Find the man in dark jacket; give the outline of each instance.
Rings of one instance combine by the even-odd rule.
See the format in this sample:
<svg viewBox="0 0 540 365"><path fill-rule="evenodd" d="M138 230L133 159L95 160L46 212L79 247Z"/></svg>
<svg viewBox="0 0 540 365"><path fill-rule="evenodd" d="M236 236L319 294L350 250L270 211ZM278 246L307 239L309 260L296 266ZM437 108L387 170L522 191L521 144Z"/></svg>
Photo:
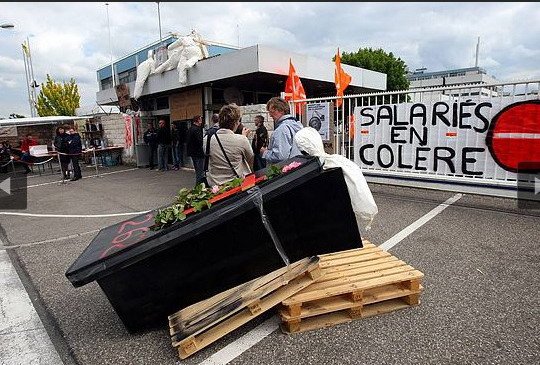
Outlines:
<svg viewBox="0 0 540 365"><path fill-rule="evenodd" d="M69 128L68 151L70 155L71 162L73 166L73 176L70 181L75 181L82 178L82 175L79 163L79 159L82 153L82 142L79 133L75 131L73 127Z"/></svg>
<svg viewBox="0 0 540 365"><path fill-rule="evenodd" d="M144 142L150 147L149 160L149 168L152 169L154 168L154 157L157 153L157 133L154 127L152 122L148 122L148 129L144 132L143 137Z"/></svg>
<svg viewBox="0 0 540 365"><path fill-rule="evenodd" d="M203 119L200 115L193 118L192 125L188 131L187 138L187 156L191 157L194 167L196 175L196 185L204 181L204 164L205 156L203 148Z"/></svg>
<svg viewBox="0 0 540 365"><path fill-rule="evenodd" d="M257 171L266 167L266 160L261 156L260 151L262 147L268 147L268 132L264 124L264 116L260 115L256 115L254 119L255 119L256 130L252 142L252 147L254 154L254 171Z"/></svg>
<svg viewBox="0 0 540 365"><path fill-rule="evenodd" d="M170 130L167 126L165 120L161 119L158 124L159 126L157 133L158 155L158 165L159 171L164 171L169 170L168 163L168 158L169 152L171 145L171 134Z"/></svg>

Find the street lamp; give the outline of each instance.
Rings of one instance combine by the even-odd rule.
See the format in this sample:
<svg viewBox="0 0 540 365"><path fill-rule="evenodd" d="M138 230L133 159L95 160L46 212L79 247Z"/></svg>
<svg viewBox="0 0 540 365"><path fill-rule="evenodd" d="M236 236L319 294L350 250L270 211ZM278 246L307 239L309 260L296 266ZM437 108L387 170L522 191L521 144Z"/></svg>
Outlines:
<svg viewBox="0 0 540 365"><path fill-rule="evenodd" d="M0 27L0 28L7 29L14 28L14 25L9 23L3 23L5 24L1 24Z"/></svg>

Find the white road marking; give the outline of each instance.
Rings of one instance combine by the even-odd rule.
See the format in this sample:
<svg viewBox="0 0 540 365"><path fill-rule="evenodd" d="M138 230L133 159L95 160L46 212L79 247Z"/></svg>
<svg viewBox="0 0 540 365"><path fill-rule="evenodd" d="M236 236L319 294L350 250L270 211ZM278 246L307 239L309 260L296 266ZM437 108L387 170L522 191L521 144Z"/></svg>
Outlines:
<svg viewBox="0 0 540 365"><path fill-rule="evenodd" d="M84 232L66 236L40 241L31 242L22 244L7 246L0 245L0 250L5 249L5 250L10 249L16 249L22 247L26 247L38 245L43 244L56 242L68 239L71 239L80 237L84 235L92 234L96 233L100 231L100 229L94 229L96 230L88 231Z"/></svg>
<svg viewBox="0 0 540 365"><path fill-rule="evenodd" d="M0 364L49 364L54 365L63 364L50 339L17 273L14 268L6 251L0 251Z"/></svg>
<svg viewBox="0 0 540 365"><path fill-rule="evenodd" d="M378 247L386 251L390 249L409 235L422 226L437 215L443 211L462 197L462 194L459 193L448 199L443 203L436 207L401 231L396 234Z"/></svg>
<svg viewBox="0 0 540 365"><path fill-rule="evenodd" d="M280 321L277 315L267 320L233 342L223 348L199 364L200 365L222 365L227 364L231 361L256 344L279 328Z"/></svg>
<svg viewBox="0 0 540 365"><path fill-rule="evenodd" d="M90 215L74 214L45 214L33 213L11 212L0 212L0 215L17 216L29 217L50 218L97 218L114 217L121 216L136 215L145 214L151 211L149 209L148 211L132 212L121 213L101 214Z"/></svg>
<svg viewBox="0 0 540 365"><path fill-rule="evenodd" d="M128 169L117 171L102 173L98 175L93 175L85 176L81 179L95 178L108 175L137 170L140 168L130 168L132 169ZM55 184L61 184L62 182L63 181L60 180L56 181L44 183L32 185L27 186L27 189L30 188L43 186ZM66 183L70 181L68 180L64 180Z"/></svg>

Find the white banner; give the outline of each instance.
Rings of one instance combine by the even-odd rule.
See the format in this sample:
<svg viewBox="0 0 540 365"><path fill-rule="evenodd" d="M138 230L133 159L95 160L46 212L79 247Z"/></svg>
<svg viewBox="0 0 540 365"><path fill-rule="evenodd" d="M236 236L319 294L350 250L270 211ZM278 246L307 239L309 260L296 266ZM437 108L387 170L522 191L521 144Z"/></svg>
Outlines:
<svg viewBox="0 0 540 365"><path fill-rule="evenodd" d="M518 163L529 160L540 161L540 100L516 101L512 97L479 98L473 99L463 97L455 100L435 101L356 107L354 111L355 122L354 161L362 168L394 171L398 171L494 179L502 179L515 178Z"/></svg>

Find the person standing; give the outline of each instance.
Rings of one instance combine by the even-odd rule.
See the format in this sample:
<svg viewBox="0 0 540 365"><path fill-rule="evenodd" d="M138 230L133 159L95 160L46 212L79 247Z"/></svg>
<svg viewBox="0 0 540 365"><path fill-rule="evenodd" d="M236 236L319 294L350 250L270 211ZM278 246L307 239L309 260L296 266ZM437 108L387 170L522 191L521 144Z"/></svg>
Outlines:
<svg viewBox="0 0 540 365"><path fill-rule="evenodd" d="M254 154L254 171L257 171L266 167L266 163L265 159L261 157L260 151L262 147L268 147L268 132L264 124L264 118L262 115L258 115L254 118L256 129L252 142L252 147Z"/></svg>
<svg viewBox="0 0 540 365"><path fill-rule="evenodd" d="M56 135L54 141L54 146L56 150L59 154L59 158L61 169L63 175L65 180L68 180L70 177L70 173L68 168L70 160L70 156L68 155L69 151L69 136L66 132L66 127L62 126L58 126L56 130Z"/></svg>
<svg viewBox="0 0 540 365"><path fill-rule="evenodd" d="M69 181L75 181L81 179L82 175L79 163L79 159L82 152L82 143L81 138L78 132L71 126L69 130L68 147L68 151L73 168L73 176Z"/></svg>
<svg viewBox="0 0 540 365"><path fill-rule="evenodd" d="M174 121L171 125L171 151L173 163L173 170L178 170L180 166L179 140L179 130L176 123Z"/></svg>
<svg viewBox="0 0 540 365"><path fill-rule="evenodd" d="M303 128L302 124L291 115L289 105L284 99L277 97L272 97L267 104L267 110L274 121L274 131L270 139L268 148L263 146L260 150L260 153L267 163L276 163L301 154L294 140L294 136L299 130Z"/></svg>
<svg viewBox="0 0 540 365"><path fill-rule="evenodd" d="M167 126L165 120L161 119L158 124L159 127L157 133L158 155L158 167L159 171L164 171L169 170L168 163L168 157L171 144L171 135L170 130Z"/></svg>
<svg viewBox="0 0 540 365"><path fill-rule="evenodd" d="M237 177L243 178L252 172L253 161L254 155L247 136L250 131L246 128L244 128L241 135L235 133L240 122L241 114L240 108L234 104L222 106L219 115L219 130L213 135L206 136L205 145L210 137L210 147L208 159L208 173L207 177L209 186L221 185Z"/></svg>
<svg viewBox="0 0 540 365"><path fill-rule="evenodd" d="M213 134L220 128L219 123L219 115L218 113L214 113L212 116L212 126L207 129L206 134L208 136Z"/></svg>
<svg viewBox="0 0 540 365"><path fill-rule="evenodd" d="M187 136L186 146L187 152L187 156L191 157L195 171L196 175L195 186L203 182L205 178L204 167L205 154L203 148L203 121L202 116L198 115L193 118L192 124L188 131Z"/></svg>
<svg viewBox="0 0 540 365"><path fill-rule="evenodd" d="M157 153L157 133L152 122L149 122L147 126L148 126L148 129L144 132L143 137L144 142L149 146L149 169L152 170L155 166L154 161L154 157Z"/></svg>

